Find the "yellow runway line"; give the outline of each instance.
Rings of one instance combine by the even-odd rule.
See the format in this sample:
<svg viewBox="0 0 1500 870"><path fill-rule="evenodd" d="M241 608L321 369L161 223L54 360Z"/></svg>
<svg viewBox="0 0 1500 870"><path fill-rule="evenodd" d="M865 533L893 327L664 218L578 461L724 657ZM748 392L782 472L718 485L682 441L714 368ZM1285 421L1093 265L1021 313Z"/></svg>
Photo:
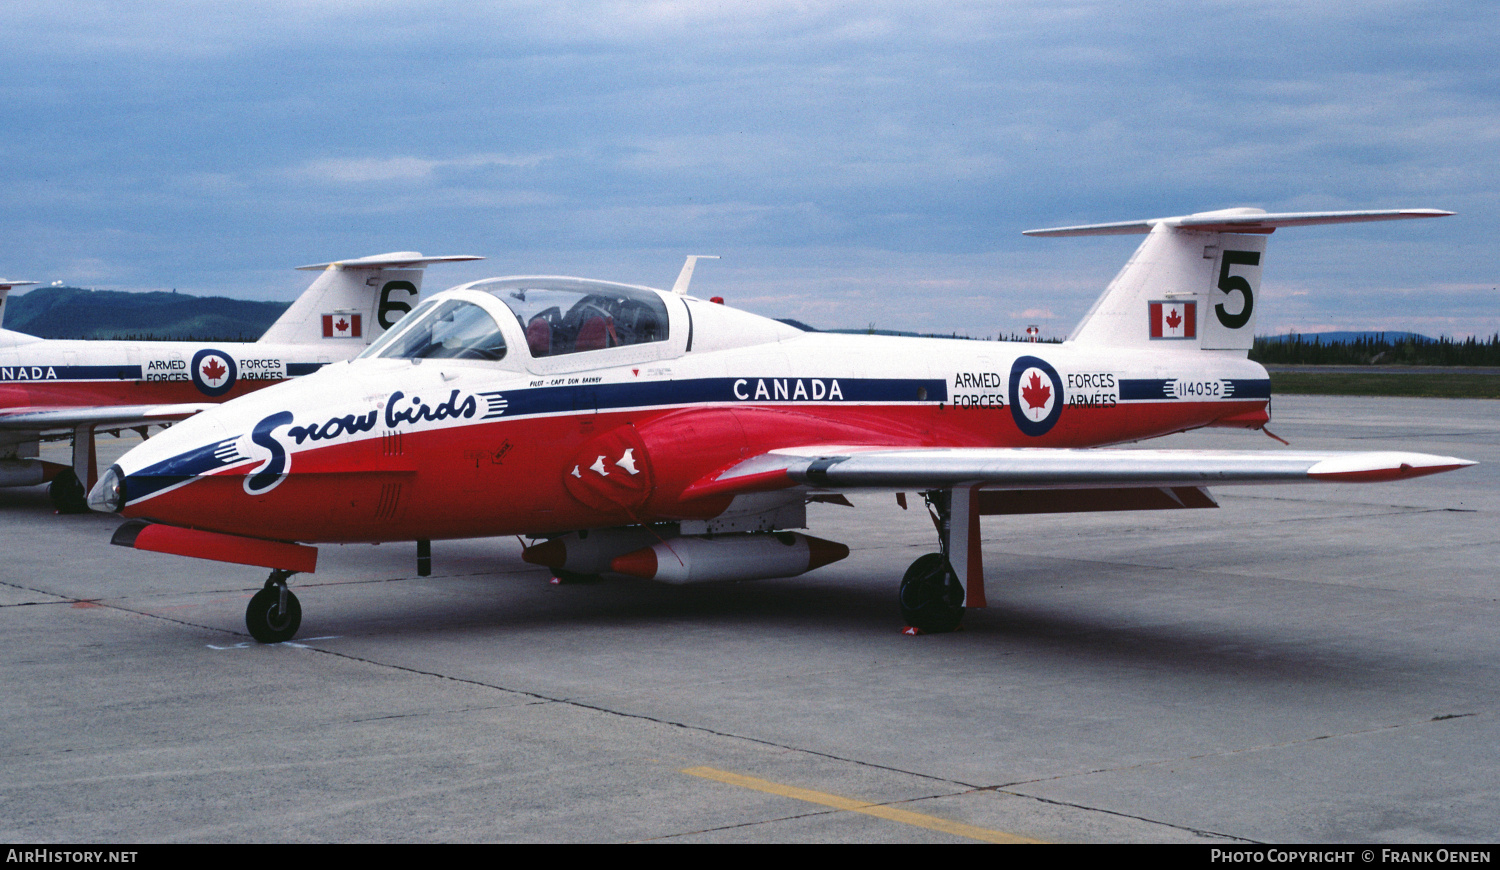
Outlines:
<svg viewBox="0 0 1500 870"><path fill-rule="evenodd" d="M680 772L716 781L841 810L865 814L892 821L990 843L1038 843L1042 841L990 829L983 828L897 808L782 784L707 767L693 767Z"/></svg>

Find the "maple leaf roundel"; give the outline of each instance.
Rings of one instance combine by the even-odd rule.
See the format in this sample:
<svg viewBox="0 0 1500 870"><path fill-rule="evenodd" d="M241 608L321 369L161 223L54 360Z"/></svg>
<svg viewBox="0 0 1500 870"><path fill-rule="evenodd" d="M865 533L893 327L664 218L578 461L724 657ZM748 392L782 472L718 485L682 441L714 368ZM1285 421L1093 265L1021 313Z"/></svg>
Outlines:
<svg viewBox="0 0 1500 870"><path fill-rule="evenodd" d="M199 391L206 396L215 398L230 392L237 379L237 369L233 358L227 353L211 348L203 348L194 355L190 369L192 381Z"/></svg>
<svg viewBox="0 0 1500 870"><path fill-rule="evenodd" d="M1050 431L1060 416L1064 403L1063 389L1060 377L1051 365L1038 357L1022 356L1013 363L1009 379L1009 403L1013 419L1020 431L1029 436L1037 437Z"/></svg>

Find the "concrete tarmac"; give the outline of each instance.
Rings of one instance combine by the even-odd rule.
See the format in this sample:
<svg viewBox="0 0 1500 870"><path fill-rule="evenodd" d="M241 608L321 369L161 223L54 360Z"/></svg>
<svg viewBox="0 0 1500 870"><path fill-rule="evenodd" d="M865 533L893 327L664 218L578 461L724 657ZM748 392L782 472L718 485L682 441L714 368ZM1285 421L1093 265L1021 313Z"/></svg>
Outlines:
<svg viewBox="0 0 1500 870"><path fill-rule="evenodd" d="M558 587L520 558L516 539L434 542L434 576L416 578L414 545L322 547L318 573L295 578L305 617L295 642L264 647L247 638L242 611L265 571L110 547L114 516L54 516L42 488L0 491L0 838L14 843L313 841L1011 842L1494 842L1500 829L1500 402L1377 398L1278 397L1271 429L1300 449L1409 449L1481 460L1481 466L1398 484L1216 488L1221 510L985 518L989 608L969 612L960 633L904 637L894 595L902 571L936 542L917 497L904 513L889 495L855 497L856 507L814 506L811 533L851 545L850 559L794 579L680 588L622 579ZM1280 449L1260 433L1209 431L1156 440L1151 446Z"/></svg>

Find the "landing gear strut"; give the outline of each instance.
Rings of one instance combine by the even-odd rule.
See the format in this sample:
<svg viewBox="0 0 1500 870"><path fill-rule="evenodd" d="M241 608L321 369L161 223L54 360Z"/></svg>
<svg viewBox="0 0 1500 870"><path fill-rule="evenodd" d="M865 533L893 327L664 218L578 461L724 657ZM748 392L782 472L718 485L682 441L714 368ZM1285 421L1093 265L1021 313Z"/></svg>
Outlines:
<svg viewBox="0 0 1500 870"><path fill-rule="evenodd" d="M287 582L294 572L275 568L271 573L263 589L252 597L246 611L246 626L253 638L259 642L268 644L284 642L291 639L300 627L301 613L300 602L288 588Z"/></svg>
<svg viewBox="0 0 1500 870"><path fill-rule="evenodd" d="M97 456L95 442L95 424L85 423L75 426L72 442L72 466L60 471L53 479L49 487L49 495L59 514L76 514L88 512L87 493L97 480Z"/></svg>
<svg viewBox="0 0 1500 870"><path fill-rule="evenodd" d="M927 554L917 559L907 570L900 584L898 598L901 613L908 626L929 634L952 632L957 629L965 613L965 592L949 560L949 549L951 518L951 492L944 490L923 493L925 499L936 512L939 520L939 533L941 552Z"/></svg>

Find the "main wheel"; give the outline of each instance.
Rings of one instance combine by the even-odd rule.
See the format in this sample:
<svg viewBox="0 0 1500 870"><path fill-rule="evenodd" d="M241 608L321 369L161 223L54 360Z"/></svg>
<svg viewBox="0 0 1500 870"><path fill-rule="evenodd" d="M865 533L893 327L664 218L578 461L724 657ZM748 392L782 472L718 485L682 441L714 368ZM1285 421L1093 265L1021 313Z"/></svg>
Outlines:
<svg viewBox="0 0 1500 870"><path fill-rule="evenodd" d="M82 483L70 467L59 472L52 480L48 488L49 495L58 513L63 514L76 514L89 512L86 500L87 493Z"/></svg>
<svg viewBox="0 0 1500 870"><path fill-rule="evenodd" d="M246 610L246 625L253 638L263 644L279 643L292 639L300 626L301 615L300 602L288 589L285 593L285 610L281 604L282 589L269 585L253 596Z"/></svg>
<svg viewBox="0 0 1500 870"><path fill-rule="evenodd" d="M925 633L946 633L956 630L965 612L963 588L951 566L940 553L931 553L918 558L906 571L899 588L899 602L901 613L908 625L919 629Z"/></svg>

